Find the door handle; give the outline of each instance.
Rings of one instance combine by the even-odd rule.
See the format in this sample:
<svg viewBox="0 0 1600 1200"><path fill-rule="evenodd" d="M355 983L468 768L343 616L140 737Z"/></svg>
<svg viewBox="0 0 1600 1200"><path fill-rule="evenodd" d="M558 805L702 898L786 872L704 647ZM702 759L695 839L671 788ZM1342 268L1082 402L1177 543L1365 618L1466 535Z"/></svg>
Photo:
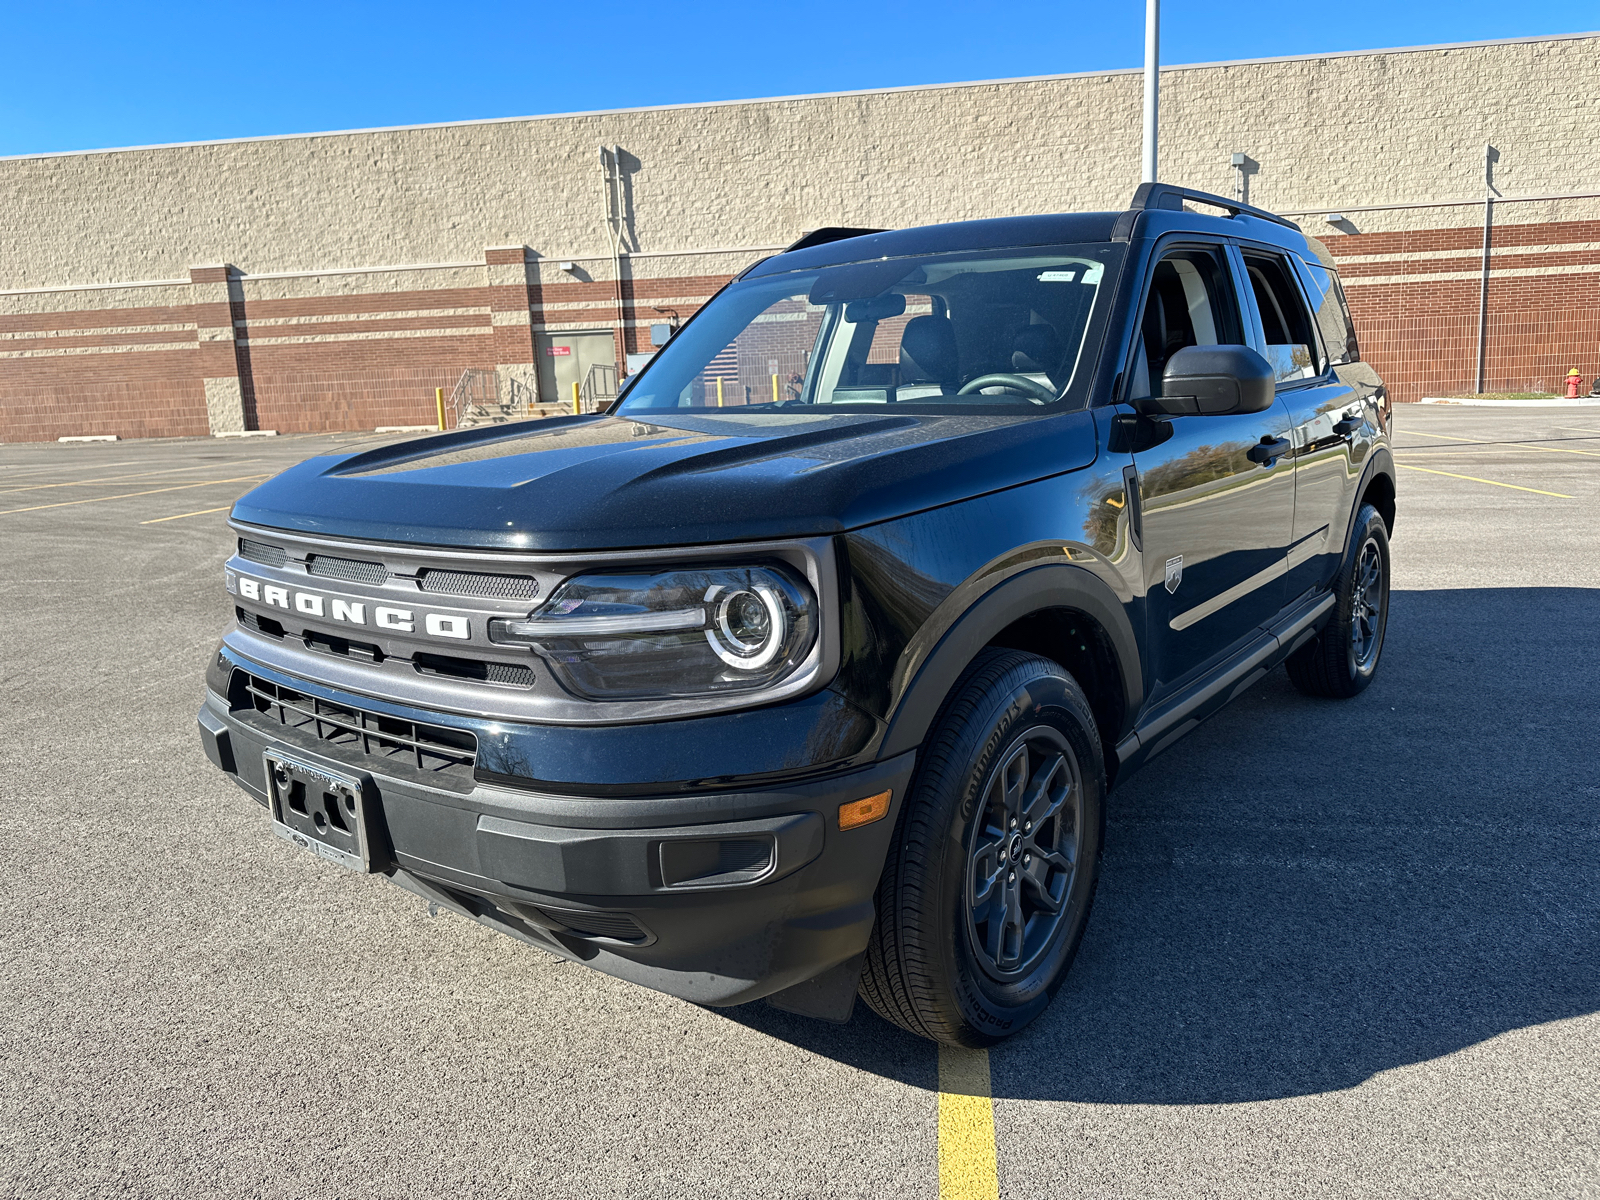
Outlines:
<svg viewBox="0 0 1600 1200"><path fill-rule="evenodd" d="M1278 458L1288 453L1293 448L1290 439L1263 437L1260 443L1248 449L1247 456L1252 461L1268 467Z"/></svg>
<svg viewBox="0 0 1600 1200"><path fill-rule="evenodd" d="M1350 438L1364 423L1364 419L1358 416L1353 417L1347 417L1339 421L1332 426L1332 433L1342 438Z"/></svg>

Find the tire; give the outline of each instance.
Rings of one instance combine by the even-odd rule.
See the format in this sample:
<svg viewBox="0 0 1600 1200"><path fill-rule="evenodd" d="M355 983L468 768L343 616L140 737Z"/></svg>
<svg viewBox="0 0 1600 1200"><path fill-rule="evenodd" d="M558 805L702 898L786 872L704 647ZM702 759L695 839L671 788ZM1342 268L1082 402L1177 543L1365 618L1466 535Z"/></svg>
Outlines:
<svg viewBox="0 0 1600 1200"><path fill-rule="evenodd" d="M877 917L863 969L861 995L879 1015L913 1033L950 1046L986 1047L1023 1028L1043 1011L1067 974L1082 939L1097 884L1104 831L1105 772L1100 739L1090 706L1077 682L1057 663L1015 650L985 650L957 680L924 746L877 893Z"/></svg>
<svg viewBox="0 0 1600 1200"><path fill-rule="evenodd" d="M1357 515L1351 553L1341 570L1334 613L1317 637L1293 653L1286 661L1287 672L1296 689L1314 697L1351 698L1369 686L1380 664L1387 624L1390 581L1390 554L1387 528L1381 515L1372 505L1362 505Z"/></svg>

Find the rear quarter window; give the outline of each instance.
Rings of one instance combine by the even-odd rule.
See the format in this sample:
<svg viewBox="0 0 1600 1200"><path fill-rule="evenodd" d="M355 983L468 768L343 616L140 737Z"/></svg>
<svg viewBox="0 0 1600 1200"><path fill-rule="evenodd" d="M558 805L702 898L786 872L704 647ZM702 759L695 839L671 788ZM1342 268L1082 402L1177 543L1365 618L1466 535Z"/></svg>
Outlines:
<svg viewBox="0 0 1600 1200"><path fill-rule="evenodd" d="M1331 363L1335 365L1360 361L1359 345L1338 274L1321 263L1299 260L1303 279L1314 308L1314 315Z"/></svg>

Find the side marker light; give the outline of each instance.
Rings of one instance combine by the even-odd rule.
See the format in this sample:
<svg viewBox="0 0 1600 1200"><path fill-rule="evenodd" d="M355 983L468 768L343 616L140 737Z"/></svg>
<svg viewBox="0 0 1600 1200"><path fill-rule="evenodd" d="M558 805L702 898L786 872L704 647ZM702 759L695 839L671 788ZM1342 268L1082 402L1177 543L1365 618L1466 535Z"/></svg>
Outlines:
<svg viewBox="0 0 1600 1200"><path fill-rule="evenodd" d="M889 812L892 791L885 791L873 796L841 805L838 814L838 826L842 832L868 825L884 818Z"/></svg>

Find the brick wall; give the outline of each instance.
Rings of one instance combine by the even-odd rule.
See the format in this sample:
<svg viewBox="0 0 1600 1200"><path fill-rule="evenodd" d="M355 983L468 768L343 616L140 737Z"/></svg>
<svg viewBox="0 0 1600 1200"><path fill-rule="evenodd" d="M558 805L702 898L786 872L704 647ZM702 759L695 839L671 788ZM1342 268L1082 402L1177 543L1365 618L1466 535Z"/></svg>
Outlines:
<svg viewBox="0 0 1600 1200"><path fill-rule="evenodd" d="M1365 357L1380 371L1397 402L1476 390L1483 229L1481 225L1354 234L1326 242L1338 261ZM1559 391L1569 370L1577 367L1589 380L1600 371L1600 220L1502 224L1520 205L1499 205L1492 234L1484 386L1487 391Z"/></svg>

